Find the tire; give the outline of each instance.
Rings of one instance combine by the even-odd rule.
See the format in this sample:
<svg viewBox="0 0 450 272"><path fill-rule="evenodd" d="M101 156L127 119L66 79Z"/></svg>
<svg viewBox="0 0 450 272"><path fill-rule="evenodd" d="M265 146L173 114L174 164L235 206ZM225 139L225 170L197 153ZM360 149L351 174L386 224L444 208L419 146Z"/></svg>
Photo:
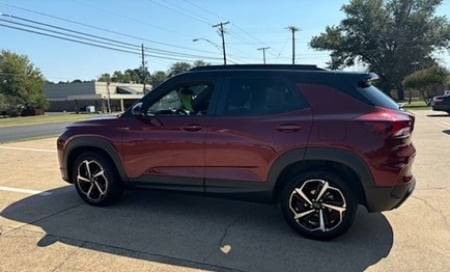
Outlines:
<svg viewBox="0 0 450 272"><path fill-rule="evenodd" d="M339 236L349 229L354 220L357 203L353 193L347 184L339 176L332 172L320 170L316 170L303 173L295 177L288 182L281 192L280 199L280 204L283 215L290 226L296 231L305 237L318 240L327 240L335 238Z"/></svg>
<svg viewBox="0 0 450 272"><path fill-rule="evenodd" d="M98 206L105 206L113 203L119 200L122 195L124 189L122 183L119 179L116 171L111 161L104 156L93 152L88 152L80 154L73 165L72 177L75 187L80 197L86 202L91 205Z"/></svg>

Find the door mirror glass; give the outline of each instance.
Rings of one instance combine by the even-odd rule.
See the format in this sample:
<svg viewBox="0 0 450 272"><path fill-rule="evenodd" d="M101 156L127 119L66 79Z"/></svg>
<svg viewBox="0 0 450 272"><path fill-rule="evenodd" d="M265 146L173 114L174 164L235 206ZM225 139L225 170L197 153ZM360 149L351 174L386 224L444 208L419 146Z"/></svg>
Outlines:
<svg viewBox="0 0 450 272"><path fill-rule="evenodd" d="M136 104L132 107L131 112L133 116L138 117L142 117L143 115L142 111L142 107L143 103L141 102L140 102Z"/></svg>

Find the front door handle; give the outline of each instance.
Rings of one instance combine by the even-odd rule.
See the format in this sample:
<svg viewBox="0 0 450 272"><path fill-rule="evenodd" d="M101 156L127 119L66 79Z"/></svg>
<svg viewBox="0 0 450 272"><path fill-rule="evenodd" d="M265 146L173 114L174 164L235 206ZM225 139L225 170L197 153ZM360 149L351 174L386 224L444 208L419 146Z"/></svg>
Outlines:
<svg viewBox="0 0 450 272"><path fill-rule="evenodd" d="M278 131L286 133L292 133L297 132L301 130L301 126L294 124L281 124L277 129Z"/></svg>
<svg viewBox="0 0 450 272"><path fill-rule="evenodd" d="M184 126L183 129L184 130L186 131L193 132L201 130L203 128L200 125L196 124L191 124Z"/></svg>

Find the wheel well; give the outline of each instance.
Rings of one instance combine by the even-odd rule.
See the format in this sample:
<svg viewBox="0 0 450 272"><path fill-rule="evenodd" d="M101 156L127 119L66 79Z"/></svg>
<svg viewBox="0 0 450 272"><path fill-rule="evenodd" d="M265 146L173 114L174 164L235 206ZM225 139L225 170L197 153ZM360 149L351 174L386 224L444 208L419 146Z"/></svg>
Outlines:
<svg viewBox="0 0 450 272"><path fill-rule="evenodd" d="M296 162L284 168L278 177L275 187L274 192L274 198L277 202L280 194L284 186L289 180L297 175L302 172L320 169L334 172L338 175L344 177L344 181L348 181L351 188L356 198L358 203L366 206L366 200L364 190L362 185L360 179L354 170L343 164L338 162L323 160L325 161L304 161Z"/></svg>
<svg viewBox="0 0 450 272"><path fill-rule="evenodd" d="M82 146L84 147L79 147L72 150L69 155L68 157L67 164L68 174L70 182L73 183L72 177L73 173L73 166L75 162L79 155L86 152L93 152L102 155L105 159L109 160L114 166L114 163L112 159L107 152L102 149L97 147L87 146Z"/></svg>

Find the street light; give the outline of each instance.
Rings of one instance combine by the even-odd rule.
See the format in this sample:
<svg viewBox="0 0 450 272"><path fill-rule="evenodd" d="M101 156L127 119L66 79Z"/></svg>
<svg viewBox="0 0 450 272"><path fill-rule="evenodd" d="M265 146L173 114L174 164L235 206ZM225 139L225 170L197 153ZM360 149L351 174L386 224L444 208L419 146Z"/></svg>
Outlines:
<svg viewBox="0 0 450 272"><path fill-rule="evenodd" d="M205 41L209 43L215 47L219 50L221 50L220 46L217 44L208 39L202 38L196 38L191 41L196 42L201 40Z"/></svg>
<svg viewBox="0 0 450 272"><path fill-rule="evenodd" d="M206 42L210 44L219 50L222 50L222 48L217 44L208 39L202 38L195 38L191 41L196 42L201 40ZM224 59L224 64L226 64L226 62Z"/></svg>

